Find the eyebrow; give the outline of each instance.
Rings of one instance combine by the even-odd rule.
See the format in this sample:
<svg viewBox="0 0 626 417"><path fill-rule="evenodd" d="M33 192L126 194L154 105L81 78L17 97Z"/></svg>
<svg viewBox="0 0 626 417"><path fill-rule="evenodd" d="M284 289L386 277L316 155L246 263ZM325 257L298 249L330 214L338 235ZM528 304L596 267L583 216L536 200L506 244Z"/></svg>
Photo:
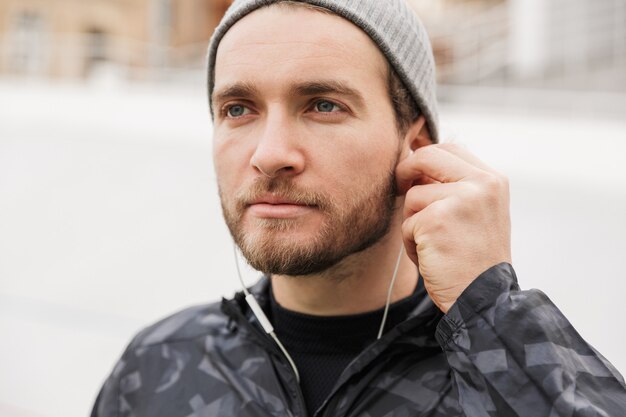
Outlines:
<svg viewBox="0 0 626 417"><path fill-rule="evenodd" d="M295 84L290 89L290 94L297 96L312 96L330 94L336 94L341 96L345 96L351 99L359 106L363 107L365 101L361 93L357 90L351 87L344 82L336 80L316 80Z"/></svg>
<svg viewBox="0 0 626 417"><path fill-rule="evenodd" d="M218 91L214 91L212 99L213 103L220 103L226 101L230 99L239 98L248 98L257 96L259 92L253 84L245 82L241 82L226 86Z"/></svg>
<svg viewBox="0 0 626 417"><path fill-rule="evenodd" d="M357 106L363 107L365 102L362 94L357 90L351 87L347 83L337 80L314 80L294 84L289 89L290 96L312 96L330 94L334 94L347 97L353 100ZM236 98L251 98L259 95L259 90L251 83L245 82L241 82L226 86L221 89L214 92L212 99L214 103L219 103Z"/></svg>

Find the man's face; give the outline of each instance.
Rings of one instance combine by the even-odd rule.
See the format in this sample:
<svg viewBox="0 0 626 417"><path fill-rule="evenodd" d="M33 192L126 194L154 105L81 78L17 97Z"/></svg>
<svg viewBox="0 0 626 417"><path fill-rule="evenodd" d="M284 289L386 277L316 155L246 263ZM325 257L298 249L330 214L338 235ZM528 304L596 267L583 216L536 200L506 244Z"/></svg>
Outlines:
<svg viewBox="0 0 626 417"><path fill-rule="evenodd" d="M395 191L393 174L400 148L393 110L387 90L387 67L383 56L366 34L349 22L339 17L299 7L272 6L258 10L245 17L230 29L221 42L217 53L213 102L215 118L214 135L214 158L222 207L227 224L237 244L253 267L267 273L291 275L304 275L323 271L347 256L371 246L387 233L394 211Z"/></svg>

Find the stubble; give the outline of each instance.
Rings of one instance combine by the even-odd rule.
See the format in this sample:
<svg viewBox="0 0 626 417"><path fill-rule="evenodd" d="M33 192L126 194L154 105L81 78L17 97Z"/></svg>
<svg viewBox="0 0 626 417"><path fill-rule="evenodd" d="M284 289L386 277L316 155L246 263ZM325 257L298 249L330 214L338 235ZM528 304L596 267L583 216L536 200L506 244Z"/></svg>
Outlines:
<svg viewBox="0 0 626 417"><path fill-rule="evenodd" d="M340 198L333 199L322 191L297 187L290 178L284 177L271 178L260 177L248 188L232 197L226 196L220 186L220 198L226 223L235 242L248 262L253 268L268 274L299 276L308 275L322 272L334 266L347 256L364 250L372 246L388 233L394 212L396 193L395 177L392 172L388 172L366 189L352 190ZM293 202L309 206L319 211L323 218L321 226L308 237L297 239L290 238L290 232L297 232L301 226L300 219L249 219L245 212L253 201L266 193L272 193Z"/></svg>

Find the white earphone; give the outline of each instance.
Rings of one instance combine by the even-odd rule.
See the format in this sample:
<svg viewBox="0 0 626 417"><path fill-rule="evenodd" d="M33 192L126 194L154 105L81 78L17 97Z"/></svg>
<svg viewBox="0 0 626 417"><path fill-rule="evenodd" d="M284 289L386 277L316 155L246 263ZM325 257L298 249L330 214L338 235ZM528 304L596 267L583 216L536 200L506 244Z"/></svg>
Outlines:
<svg viewBox="0 0 626 417"><path fill-rule="evenodd" d="M264 330L276 343L287 359L295 374L298 384L301 380L295 363L284 346L280 341L276 335L273 326L258 303L253 294L250 293L244 283L240 270L237 251L237 246L233 243L236 268L239 280L245 295L245 299L251 310L261 325ZM396 280L404 248L402 244L396 261L394 271L388 289L386 301L380 327L377 335L377 339L381 338L383 334L385 324L387 320L393 288Z"/></svg>

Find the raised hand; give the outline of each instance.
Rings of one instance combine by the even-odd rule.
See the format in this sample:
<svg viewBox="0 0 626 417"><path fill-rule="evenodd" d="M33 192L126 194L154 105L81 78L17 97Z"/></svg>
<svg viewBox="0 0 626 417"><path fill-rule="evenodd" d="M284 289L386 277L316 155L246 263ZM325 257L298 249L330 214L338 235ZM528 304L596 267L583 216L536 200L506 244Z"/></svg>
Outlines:
<svg viewBox="0 0 626 417"><path fill-rule="evenodd" d="M430 297L443 312L447 312L468 285L484 271L501 262L511 262L509 196L508 179L489 167L462 147L451 144L438 144L420 147L397 165L396 174L399 192L406 193L402 231L406 252L419 269Z"/></svg>

